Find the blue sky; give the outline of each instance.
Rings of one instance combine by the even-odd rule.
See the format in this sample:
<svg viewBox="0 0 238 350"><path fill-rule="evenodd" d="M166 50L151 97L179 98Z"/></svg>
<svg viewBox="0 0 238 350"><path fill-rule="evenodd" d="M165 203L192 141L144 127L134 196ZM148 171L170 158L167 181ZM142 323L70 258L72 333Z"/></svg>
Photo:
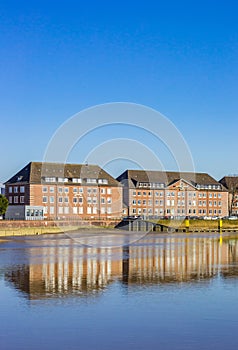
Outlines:
<svg viewBox="0 0 238 350"><path fill-rule="evenodd" d="M99 104L122 101L141 104L156 109L172 121L184 137L191 151L197 171L206 172L219 179L226 174L238 173L237 151L238 147L238 23L237 19L238 5L236 1L97 1L12 1L0 1L0 78L1 136L0 140L2 164L0 174L0 180L5 181L30 160L41 161L49 140L58 128L73 115L86 108ZM157 152L165 168L173 171L174 165L163 149L145 133L131 133L130 128L118 127L105 132L104 128L85 139L74 150L68 160L81 163L93 145L118 137L135 138ZM114 161L107 168L115 177L128 166L134 166L125 161Z"/></svg>

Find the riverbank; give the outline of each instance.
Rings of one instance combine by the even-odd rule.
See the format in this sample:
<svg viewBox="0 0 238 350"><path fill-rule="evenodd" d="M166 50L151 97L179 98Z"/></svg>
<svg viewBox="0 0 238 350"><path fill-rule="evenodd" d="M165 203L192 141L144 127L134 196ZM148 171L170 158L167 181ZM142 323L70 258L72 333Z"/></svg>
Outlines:
<svg viewBox="0 0 238 350"><path fill-rule="evenodd" d="M216 230L219 228L220 220L189 220L189 229L192 230ZM186 229L186 220L160 220L156 221L153 221L159 224L174 228ZM234 230L238 230L238 220L222 220L222 228L225 229Z"/></svg>
<svg viewBox="0 0 238 350"><path fill-rule="evenodd" d="M113 229L117 225L119 221L108 220L94 221L95 220L75 221L70 222L68 221L10 221L4 220L0 222L0 237L21 236L49 234L58 234L71 231L71 232L81 230L89 230L93 228L104 229ZM189 232L199 232L218 231L218 220L189 220ZM172 229L177 229L181 230L186 229L186 224L185 220L160 220L154 222L168 227ZM222 228L225 232L227 230L234 231L238 231L238 220L222 220Z"/></svg>
<svg viewBox="0 0 238 350"><path fill-rule="evenodd" d="M93 220L89 220L81 221L83 220L73 221L44 221L40 220L28 221L12 221L4 220L0 222L0 237L19 236L35 235L50 234L54 234L63 233L67 231L85 230L93 228L106 229L110 228L114 228L119 221L109 220L99 220L95 221Z"/></svg>

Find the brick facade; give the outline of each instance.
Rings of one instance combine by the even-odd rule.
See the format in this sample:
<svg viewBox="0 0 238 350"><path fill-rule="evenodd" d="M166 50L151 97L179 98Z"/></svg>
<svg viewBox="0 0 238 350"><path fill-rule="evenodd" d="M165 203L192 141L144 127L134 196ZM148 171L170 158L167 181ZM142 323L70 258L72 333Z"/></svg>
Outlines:
<svg viewBox="0 0 238 350"><path fill-rule="evenodd" d="M17 174L13 176L10 180L6 182L6 196L9 201L9 208L5 218L14 219L14 206L19 210L19 206L25 207L25 218L30 219L40 217L47 219L65 219L70 218L75 219L79 218L86 219L93 219L120 218L122 214L122 186L118 182L102 169L96 166L90 165L76 165L68 164L62 165L51 163L48 165L40 163L30 163ZM47 176L44 175L47 169ZM63 176L59 173L64 172Z"/></svg>
<svg viewBox="0 0 238 350"><path fill-rule="evenodd" d="M147 218L156 217L154 218L165 217L182 217L186 216L203 217L223 217L228 215L228 191L220 184L215 180L206 174L191 174L191 178L196 178L189 181L189 173L170 173L138 171L134 171L128 170L117 178L124 186L124 203L127 208L127 215L132 216L142 216ZM184 181L183 177L188 179Z"/></svg>

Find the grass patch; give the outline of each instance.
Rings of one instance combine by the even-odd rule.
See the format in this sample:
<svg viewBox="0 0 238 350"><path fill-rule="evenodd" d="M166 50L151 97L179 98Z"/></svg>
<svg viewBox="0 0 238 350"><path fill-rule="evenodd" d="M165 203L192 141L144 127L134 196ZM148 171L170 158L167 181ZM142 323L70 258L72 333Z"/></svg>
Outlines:
<svg viewBox="0 0 238 350"><path fill-rule="evenodd" d="M206 229L204 230L211 229L218 229L218 226L219 220L189 220L189 223L190 229ZM185 221L186 220L159 220L155 222L157 223L174 228L186 228ZM238 229L238 220L224 220L222 221L223 225L223 229Z"/></svg>

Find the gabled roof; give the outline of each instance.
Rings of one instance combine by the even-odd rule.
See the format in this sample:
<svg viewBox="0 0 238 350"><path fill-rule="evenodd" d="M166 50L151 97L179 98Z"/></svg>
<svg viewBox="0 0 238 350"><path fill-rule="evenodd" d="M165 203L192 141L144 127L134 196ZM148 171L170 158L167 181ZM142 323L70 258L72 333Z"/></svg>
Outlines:
<svg viewBox="0 0 238 350"><path fill-rule="evenodd" d="M160 183L168 186L181 179L193 186L200 185L219 185L221 184L208 174L206 173L179 172L168 171L132 170L127 170L117 178L117 180L127 185L131 188L135 188L140 183Z"/></svg>
<svg viewBox="0 0 238 350"><path fill-rule="evenodd" d="M43 182L46 177L65 178L71 179L74 178L79 178L83 180L88 179L103 179L108 180L108 185L113 186L122 186L113 177L97 165L79 164L70 164L42 162L31 162L22 169L6 182L6 184L21 183L39 184Z"/></svg>
<svg viewBox="0 0 238 350"><path fill-rule="evenodd" d="M189 188L196 188L195 185L187 181L182 178L180 179L176 179L170 183L169 182L168 187L180 187L182 190L183 186L185 188L191 187ZM185 185L182 184L186 183L185 184Z"/></svg>
<svg viewBox="0 0 238 350"><path fill-rule="evenodd" d="M221 183L226 188L230 191L237 191L238 189L238 175L231 175L229 176L225 176L218 182Z"/></svg>

